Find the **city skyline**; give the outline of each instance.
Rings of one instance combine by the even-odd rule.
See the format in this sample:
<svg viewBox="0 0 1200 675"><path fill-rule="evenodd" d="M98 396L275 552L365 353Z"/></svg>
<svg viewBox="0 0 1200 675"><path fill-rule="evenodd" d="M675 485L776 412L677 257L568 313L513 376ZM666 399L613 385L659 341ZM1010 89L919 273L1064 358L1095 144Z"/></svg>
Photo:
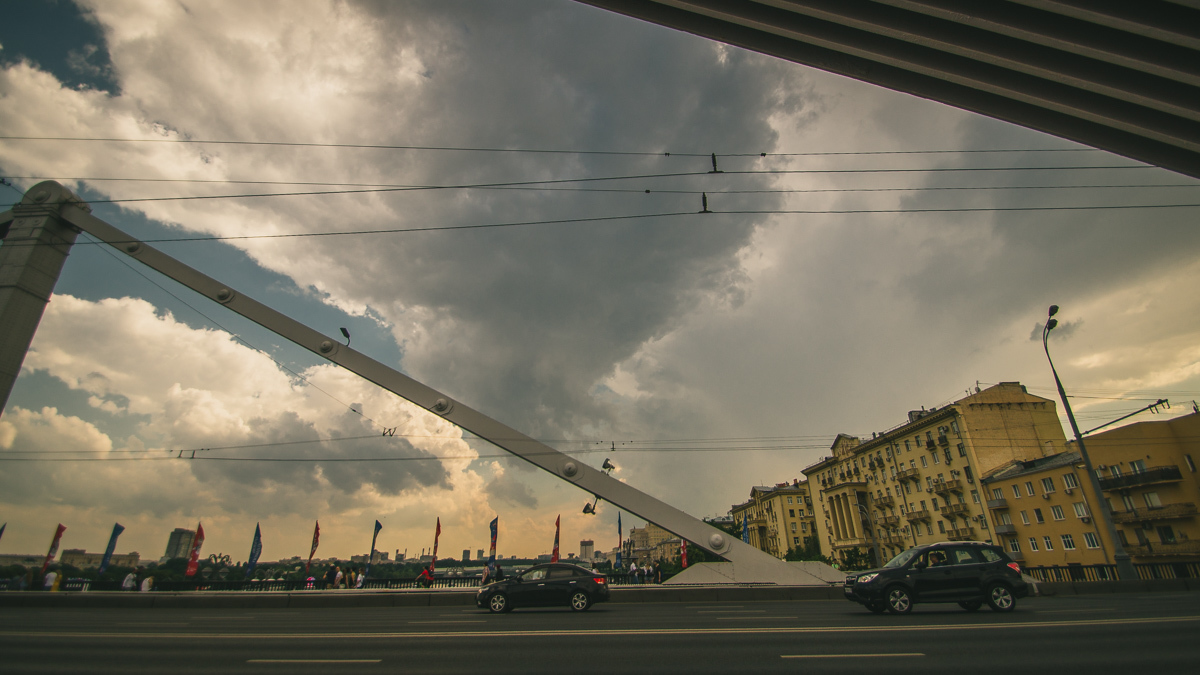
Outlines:
<svg viewBox="0 0 1200 675"><path fill-rule="evenodd" d="M595 467L610 456L620 478L698 517L724 514L750 487L798 479L844 433L865 437L903 422L909 409L939 406L978 386L1017 380L1050 399L1055 388L1036 337L1051 303L1063 307L1051 347L1082 424L1096 426L1161 397L1180 415L1200 393L1200 239L1193 208L1199 182L1013 126L572 3L520 3L365 3L179 7L156 3L28 3L12 8L0 35L0 114L8 136L131 140L135 142L3 140L0 163L10 201L42 178L56 178L93 204L94 213L145 239L317 235L161 243L164 250L332 337L346 326L355 348ZM139 269L135 272L96 246L81 241L72 252L0 424L0 471L0 553L43 551L57 522L67 525L63 547L102 550L114 520L126 526L120 550L155 551L160 533L205 522L207 552L248 551L256 522L263 523L265 559L309 550L314 519L322 522L320 555L363 553L378 518L382 550L430 548L439 515L442 551L474 550L488 541L487 522L501 514L500 549L549 553L558 514L566 541L592 539L601 551L617 545L616 507L601 501L596 517L580 512L591 497ZM394 192L107 203L119 200L382 188ZM326 237L352 230L428 230Z"/></svg>

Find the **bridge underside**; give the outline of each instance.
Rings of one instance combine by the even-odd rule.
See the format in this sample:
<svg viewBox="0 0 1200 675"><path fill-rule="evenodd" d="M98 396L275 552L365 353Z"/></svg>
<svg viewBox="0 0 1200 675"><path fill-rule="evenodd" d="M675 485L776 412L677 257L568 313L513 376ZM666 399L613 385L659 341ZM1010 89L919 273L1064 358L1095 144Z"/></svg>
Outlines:
<svg viewBox="0 0 1200 675"><path fill-rule="evenodd" d="M1200 177L1200 0L991 0L985 3L956 0L578 0L586 4L986 115L1195 177Z"/></svg>

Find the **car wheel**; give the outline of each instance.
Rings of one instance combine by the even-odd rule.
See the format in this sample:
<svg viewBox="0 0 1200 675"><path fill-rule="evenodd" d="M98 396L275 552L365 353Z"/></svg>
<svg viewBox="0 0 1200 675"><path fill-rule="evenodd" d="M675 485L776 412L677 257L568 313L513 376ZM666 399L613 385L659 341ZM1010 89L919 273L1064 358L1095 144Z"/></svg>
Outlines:
<svg viewBox="0 0 1200 675"><path fill-rule="evenodd" d="M507 597L502 593L495 593L488 601L488 607L491 612L496 613L508 612L511 608L507 600Z"/></svg>
<svg viewBox="0 0 1200 675"><path fill-rule="evenodd" d="M586 592L582 591L577 591L572 594L570 604L572 610L577 611L585 611L591 606L590 598Z"/></svg>
<svg viewBox="0 0 1200 675"><path fill-rule="evenodd" d="M871 602L866 605L866 608L874 614L880 614L887 611L888 607L887 603L881 600L877 600Z"/></svg>
<svg viewBox="0 0 1200 675"><path fill-rule="evenodd" d="M912 611L913 602L911 596L908 590L900 586L896 586L887 590L885 602L887 611L893 614L906 614Z"/></svg>
<svg viewBox="0 0 1200 675"><path fill-rule="evenodd" d="M986 597L988 604L994 612L1011 612L1015 607L1015 599L1009 587L1003 584L996 583L988 587Z"/></svg>
<svg viewBox="0 0 1200 675"><path fill-rule="evenodd" d="M961 601L958 603L960 607L970 612L976 611L980 609L982 605L983 600L970 600L968 601Z"/></svg>

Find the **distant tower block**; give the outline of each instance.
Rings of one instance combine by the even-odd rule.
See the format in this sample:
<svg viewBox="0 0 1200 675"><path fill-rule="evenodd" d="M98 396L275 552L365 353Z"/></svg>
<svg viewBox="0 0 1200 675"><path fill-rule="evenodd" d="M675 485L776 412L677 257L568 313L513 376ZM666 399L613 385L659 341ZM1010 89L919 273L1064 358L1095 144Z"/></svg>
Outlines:
<svg viewBox="0 0 1200 675"><path fill-rule="evenodd" d="M581 540L580 545L579 557L586 561L592 561L594 557L594 540Z"/></svg>
<svg viewBox="0 0 1200 675"><path fill-rule="evenodd" d="M471 560L470 551L469 549L464 549L462 553L462 561L466 562Z"/></svg>

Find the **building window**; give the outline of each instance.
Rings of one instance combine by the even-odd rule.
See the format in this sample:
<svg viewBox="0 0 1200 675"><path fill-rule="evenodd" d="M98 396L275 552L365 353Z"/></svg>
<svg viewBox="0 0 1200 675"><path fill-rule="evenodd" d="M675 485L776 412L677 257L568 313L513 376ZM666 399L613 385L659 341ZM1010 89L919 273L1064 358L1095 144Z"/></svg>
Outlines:
<svg viewBox="0 0 1200 675"><path fill-rule="evenodd" d="M787 503L789 504L793 504L793 499L790 495L788 498L787 496Z"/></svg>
<svg viewBox="0 0 1200 675"><path fill-rule="evenodd" d="M980 498L979 494L977 490L972 490L971 494L973 501L973 503L980 503Z"/></svg>
<svg viewBox="0 0 1200 675"><path fill-rule="evenodd" d="M1023 510L1020 513L1023 524L1030 525L1030 522L1027 511Z"/></svg>
<svg viewBox="0 0 1200 675"><path fill-rule="evenodd" d="M981 518L979 522L980 526L981 529L986 531L988 528L987 523L987 519L985 518Z"/></svg>
<svg viewBox="0 0 1200 675"><path fill-rule="evenodd" d="M1078 518L1083 518L1089 516L1086 506L1084 502L1075 502L1073 506L1075 514Z"/></svg>
<svg viewBox="0 0 1200 675"><path fill-rule="evenodd" d="M946 530L944 521L940 520L938 521L939 527L939 532L944 534Z"/></svg>
<svg viewBox="0 0 1200 675"><path fill-rule="evenodd" d="M1052 478L1048 477L1042 479L1042 485L1044 493L1051 493L1055 492L1055 488L1054 483Z"/></svg>
<svg viewBox="0 0 1200 675"><path fill-rule="evenodd" d="M967 455L964 443L958 443L957 446L958 452L960 457L966 457Z"/></svg>
<svg viewBox="0 0 1200 675"><path fill-rule="evenodd" d="M926 525L928 535L932 535L933 534L932 525L928 523Z"/></svg>
<svg viewBox="0 0 1200 675"><path fill-rule="evenodd" d="M1110 473L1112 477L1120 477L1122 474L1120 467L1115 464L1110 467Z"/></svg>
<svg viewBox="0 0 1200 675"><path fill-rule="evenodd" d="M1028 496L1035 496L1035 490L1032 481L1026 481L1025 485Z"/></svg>
<svg viewBox="0 0 1200 675"><path fill-rule="evenodd" d="M905 440L904 443L905 448L905 452L909 452L911 450L910 446L910 442L907 440Z"/></svg>
<svg viewBox="0 0 1200 675"><path fill-rule="evenodd" d="M931 505L933 510L938 510L938 500L934 497L931 501Z"/></svg>
<svg viewBox="0 0 1200 675"><path fill-rule="evenodd" d="M1064 550L1075 550L1075 546L1072 534L1064 534L1060 536Z"/></svg>
<svg viewBox="0 0 1200 675"><path fill-rule="evenodd" d="M927 510L926 507L926 503L923 499L920 502L920 510L925 511L923 510Z"/></svg>
<svg viewBox="0 0 1200 675"><path fill-rule="evenodd" d="M920 459L920 460L922 468L926 468L928 465L928 463L925 456L921 454Z"/></svg>
<svg viewBox="0 0 1200 675"><path fill-rule="evenodd" d="M999 500L1004 498L1003 493L1001 488L993 488L992 493L993 499Z"/></svg>
<svg viewBox="0 0 1200 675"><path fill-rule="evenodd" d="M1007 525L1011 525L1012 523L1010 514L1006 511L1004 511L999 514L999 518L1000 524Z"/></svg>
<svg viewBox="0 0 1200 675"><path fill-rule="evenodd" d="M1142 495L1148 508L1161 508L1162 505L1157 492L1147 492Z"/></svg>
<svg viewBox="0 0 1200 675"><path fill-rule="evenodd" d="M1051 506L1051 509L1053 518L1057 521L1065 520L1065 515L1062 507L1058 505Z"/></svg>
<svg viewBox="0 0 1200 675"><path fill-rule="evenodd" d="M1034 552L1040 551L1038 545L1036 538L1030 536L1029 540L1030 551Z"/></svg>
<svg viewBox="0 0 1200 675"><path fill-rule="evenodd" d="M1019 499L1022 497L1020 491L1019 486L1014 484L1012 487L1014 498Z"/></svg>
<svg viewBox="0 0 1200 675"><path fill-rule="evenodd" d="M1100 547L1099 538L1092 532L1085 532L1084 535L1087 548L1092 549L1096 549Z"/></svg>
<svg viewBox="0 0 1200 675"><path fill-rule="evenodd" d="M1038 509L1034 509L1034 513L1035 519L1038 524L1044 524L1045 520L1041 509L1037 508Z"/></svg>
<svg viewBox="0 0 1200 675"><path fill-rule="evenodd" d="M1014 552L1019 553L1020 551L1019 542L1015 539L1009 540L1009 548L1010 552Z"/></svg>
<svg viewBox="0 0 1200 675"><path fill-rule="evenodd" d="M1052 540L1050 536L1044 536L1044 544L1047 551L1055 550L1053 548Z"/></svg>
<svg viewBox="0 0 1200 675"><path fill-rule="evenodd" d="M956 420L952 420L950 426L951 430L955 433L957 434L959 433L959 429Z"/></svg>
<svg viewBox="0 0 1200 675"><path fill-rule="evenodd" d="M1190 454L1185 454L1183 455L1190 472L1195 473L1196 471L1196 466L1194 461Z"/></svg>
<svg viewBox="0 0 1200 675"><path fill-rule="evenodd" d="M932 491L932 478L928 476L925 477L926 483L926 488L928 491Z"/></svg>
<svg viewBox="0 0 1200 675"><path fill-rule="evenodd" d="M797 523L793 522L791 524L791 531L794 532L797 530Z"/></svg>
<svg viewBox="0 0 1200 675"><path fill-rule="evenodd" d="M793 509L789 509L789 517L795 517L795 510Z"/></svg>
<svg viewBox="0 0 1200 675"><path fill-rule="evenodd" d="M1144 460L1138 459L1140 460L1134 460L1130 462L1131 472L1135 474L1142 473L1146 472L1146 466Z"/></svg>
<svg viewBox="0 0 1200 675"><path fill-rule="evenodd" d="M1156 529L1162 544L1174 544L1177 542L1171 526L1158 526Z"/></svg>
<svg viewBox="0 0 1200 675"><path fill-rule="evenodd" d="M1063 474L1063 481L1065 488L1070 489L1074 489L1079 487L1076 477L1073 473Z"/></svg>
<svg viewBox="0 0 1200 675"><path fill-rule="evenodd" d="M932 455L933 463L936 464L940 464L939 456L937 452L935 451Z"/></svg>

